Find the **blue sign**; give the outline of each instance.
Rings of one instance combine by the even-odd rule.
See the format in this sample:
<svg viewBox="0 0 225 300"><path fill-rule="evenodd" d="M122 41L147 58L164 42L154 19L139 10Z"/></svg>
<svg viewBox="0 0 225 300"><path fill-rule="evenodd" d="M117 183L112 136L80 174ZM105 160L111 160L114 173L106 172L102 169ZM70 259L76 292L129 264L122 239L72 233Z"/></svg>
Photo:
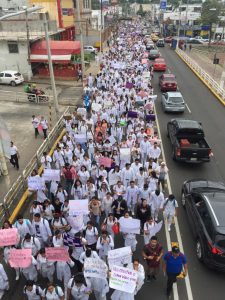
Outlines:
<svg viewBox="0 0 225 300"><path fill-rule="evenodd" d="M167 5L167 1L166 0L162 0L161 2L160 0L160 9L163 9L161 10L166 9Z"/></svg>
<svg viewBox="0 0 225 300"><path fill-rule="evenodd" d="M203 25L202 24L201 29L206 31L209 30L210 30L210 25Z"/></svg>

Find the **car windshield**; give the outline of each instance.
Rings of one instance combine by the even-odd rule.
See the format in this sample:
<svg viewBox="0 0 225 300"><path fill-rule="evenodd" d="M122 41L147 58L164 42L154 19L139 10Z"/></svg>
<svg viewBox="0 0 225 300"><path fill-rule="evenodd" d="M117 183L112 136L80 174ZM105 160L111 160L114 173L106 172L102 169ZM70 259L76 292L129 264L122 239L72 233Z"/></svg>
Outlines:
<svg viewBox="0 0 225 300"><path fill-rule="evenodd" d="M14 76L21 76L21 73L17 72L19 73L15 73Z"/></svg>
<svg viewBox="0 0 225 300"><path fill-rule="evenodd" d="M184 102L182 97L169 97L169 101L175 103L183 103Z"/></svg>
<svg viewBox="0 0 225 300"><path fill-rule="evenodd" d="M151 49L150 54L158 54L158 51L156 50L152 50Z"/></svg>
<svg viewBox="0 0 225 300"><path fill-rule="evenodd" d="M163 79L163 80L168 81L175 81L175 78L171 76L172 77L167 76L169 77L165 76Z"/></svg>

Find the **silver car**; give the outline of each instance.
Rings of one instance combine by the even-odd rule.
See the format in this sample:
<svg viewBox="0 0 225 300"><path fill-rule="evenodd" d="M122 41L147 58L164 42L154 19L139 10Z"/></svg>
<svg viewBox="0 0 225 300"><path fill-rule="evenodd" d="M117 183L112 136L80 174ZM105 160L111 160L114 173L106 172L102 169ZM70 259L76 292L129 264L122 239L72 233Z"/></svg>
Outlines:
<svg viewBox="0 0 225 300"><path fill-rule="evenodd" d="M179 92L165 92L167 93L163 93L161 99L163 110L166 112L184 112L185 108L185 103L182 94Z"/></svg>

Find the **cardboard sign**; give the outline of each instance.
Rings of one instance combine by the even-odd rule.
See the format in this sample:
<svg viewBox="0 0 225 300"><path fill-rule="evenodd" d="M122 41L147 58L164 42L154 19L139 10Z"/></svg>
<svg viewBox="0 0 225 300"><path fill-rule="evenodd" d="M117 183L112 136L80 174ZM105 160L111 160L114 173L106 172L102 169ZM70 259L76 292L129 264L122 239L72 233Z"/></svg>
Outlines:
<svg viewBox="0 0 225 300"><path fill-rule="evenodd" d="M10 228L8 229L1 229L0 232L0 247L7 246L16 245L18 241L17 239L18 237L18 232L17 228Z"/></svg>
<svg viewBox="0 0 225 300"><path fill-rule="evenodd" d="M68 250L66 248L60 247L52 247L48 248L45 248L46 254L46 258L50 261L54 261L65 262L69 261L69 257Z"/></svg>
<svg viewBox="0 0 225 300"><path fill-rule="evenodd" d="M108 253L108 263L110 267L111 268L116 265L117 266L124 266L122 265L131 263L132 259L132 254L131 247L129 246L125 247L124 247L116 249L110 250Z"/></svg>
<svg viewBox="0 0 225 300"><path fill-rule="evenodd" d="M103 260L96 258L86 258L84 264L84 276L86 277L99 278L103 279L107 278L107 276L108 268L106 264Z"/></svg>
<svg viewBox="0 0 225 300"><path fill-rule="evenodd" d="M129 148L121 148L120 151L120 160L130 161L131 155L131 149Z"/></svg>
<svg viewBox="0 0 225 300"><path fill-rule="evenodd" d="M82 144L87 142L87 136L84 134L75 134L74 137L76 143Z"/></svg>
<svg viewBox="0 0 225 300"><path fill-rule="evenodd" d="M36 176L32 176L28 177L27 181L28 183L28 189L31 190L45 190L46 187L45 186L43 178L42 178L38 175Z"/></svg>
<svg viewBox="0 0 225 300"><path fill-rule="evenodd" d="M98 111L102 110L102 105L97 103L92 103L91 109L93 110L91 111L100 112Z"/></svg>
<svg viewBox="0 0 225 300"><path fill-rule="evenodd" d="M60 170L50 169L45 169L43 174L42 177L45 181L58 181L59 183L60 179Z"/></svg>
<svg viewBox="0 0 225 300"><path fill-rule="evenodd" d="M133 270L129 269L123 267L113 266L111 270L111 274L110 278L109 283L110 288L129 293L133 293L136 287L137 276L137 272Z"/></svg>
<svg viewBox="0 0 225 300"><path fill-rule="evenodd" d="M85 215L89 213L88 203L88 199L83 199L81 200L69 200L69 216Z"/></svg>
<svg viewBox="0 0 225 300"><path fill-rule="evenodd" d="M124 233L127 233L140 234L140 221L139 219L127 218L122 218L119 220L120 226L120 231Z"/></svg>
<svg viewBox="0 0 225 300"><path fill-rule="evenodd" d="M163 221L161 221L155 225L150 231L151 236L155 236L161 229L163 224Z"/></svg>
<svg viewBox="0 0 225 300"><path fill-rule="evenodd" d="M84 224L83 215L78 215L76 216L68 216L67 219L68 222L72 228L78 232L82 230Z"/></svg>
<svg viewBox="0 0 225 300"><path fill-rule="evenodd" d="M10 249L9 255L9 259L8 260L11 267L16 268L25 268L29 267L32 263L32 249Z"/></svg>
<svg viewBox="0 0 225 300"><path fill-rule="evenodd" d="M100 157L99 160L99 165L103 165L105 167L110 168L112 163L112 159L107 157Z"/></svg>

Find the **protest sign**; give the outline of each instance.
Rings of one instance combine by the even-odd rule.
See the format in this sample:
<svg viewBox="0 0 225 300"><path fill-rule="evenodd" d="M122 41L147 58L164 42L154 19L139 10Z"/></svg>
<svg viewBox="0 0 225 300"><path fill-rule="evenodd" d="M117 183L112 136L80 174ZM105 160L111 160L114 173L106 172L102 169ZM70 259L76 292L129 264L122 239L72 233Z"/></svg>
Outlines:
<svg viewBox="0 0 225 300"><path fill-rule="evenodd" d="M112 163L112 159L107 157L100 157L99 160L99 165L103 165L105 167L110 168Z"/></svg>
<svg viewBox="0 0 225 300"><path fill-rule="evenodd" d="M120 227L120 231L124 233L129 233L140 234L140 221L139 219L127 218L121 218L119 219Z"/></svg>
<svg viewBox="0 0 225 300"><path fill-rule="evenodd" d="M161 229L163 224L163 221L160 221L158 224L157 222L153 228L151 228L150 233L151 236L155 236Z"/></svg>
<svg viewBox="0 0 225 300"><path fill-rule="evenodd" d="M78 232L82 230L83 226L83 221L84 223L83 216L84 215L79 215L75 216L69 216L68 215L67 220L71 227Z"/></svg>
<svg viewBox="0 0 225 300"><path fill-rule="evenodd" d="M69 215L71 216L84 215L89 213L88 204L88 199L83 199L79 200L69 200Z"/></svg>
<svg viewBox="0 0 225 300"><path fill-rule="evenodd" d="M107 278L107 274L108 268L105 262L104 261L97 258L86 258L84 264L84 275L85 277L98 278L104 279Z"/></svg>
<svg viewBox="0 0 225 300"><path fill-rule="evenodd" d="M135 289L136 285L137 277L137 272L133 270L127 268L115 266L113 266L111 270L111 274L110 278L109 283L110 288L129 293L133 293Z"/></svg>
<svg viewBox="0 0 225 300"><path fill-rule="evenodd" d="M42 178L38 175L36 176L32 176L28 177L27 181L28 183L28 189L31 190L45 190L46 187L45 186L43 178Z"/></svg>
<svg viewBox="0 0 225 300"><path fill-rule="evenodd" d="M121 148L120 151L120 159L123 160L130 161L131 153L131 152L130 148Z"/></svg>
<svg viewBox="0 0 225 300"><path fill-rule="evenodd" d="M81 115L82 116L86 116L86 112L87 113L85 108L81 107L80 106L77 110L77 114Z"/></svg>
<svg viewBox="0 0 225 300"><path fill-rule="evenodd" d="M76 143L78 143L82 144L87 142L87 136L84 134L75 134L74 137Z"/></svg>
<svg viewBox="0 0 225 300"><path fill-rule="evenodd" d="M60 181L60 170L50 169L45 169L43 174L42 177L45 181Z"/></svg>
<svg viewBox="0 0 225 300"><path fill-rule="evenodd" d="M0 232L0 247L7 246L16 245L18 241L17 240L17 228L10 228L8 229L1 229Z"/></svg>
<svg viewBox="0 0 225 300"><path fill-rule="evenodd" d="M98 103L92 103L91 110L92 108L92 111L98 112L102 109L102 105Z"/></svg>
<svg viewBox="0 0 225 300"><path fill-rule="evenodd" d="M32 249L10 249L9 255L9 259L8 260L11 267L16 268L26 268L30 266L32 262Z"/></svg>
<svg viewBox="0 0 225 300"><path fill-rule="evenodd" d="M113 146L116 142L116 138L115 140L114 136L110 136L108 139Z"/></svg>
<svg viewBox="0 0 225 300"><path fill-rule="evenodd" d="M144 71L143 74L143 78L148 78L149 80L150 76L150 72L148 71Z"/></svg>
<svg viewBox="0 0 225 300"><path fill-rule="evenodd" d="M131 263L132 259L132 254L131 247L129 246L125 247L124 247L116 249L110 250L108 253L108 263L110 267L111 268L116 265L117 266L124 266L122 265Z"/></svg>
<svg viewBox="0 0 225 300"><path fill-rule="evenodd" d="M52 247L48 248L45 248L46 256L46 258L50 261L56 261L65 262L69 261L69 257L68 250L66 248L62 247Z"/></svg>

